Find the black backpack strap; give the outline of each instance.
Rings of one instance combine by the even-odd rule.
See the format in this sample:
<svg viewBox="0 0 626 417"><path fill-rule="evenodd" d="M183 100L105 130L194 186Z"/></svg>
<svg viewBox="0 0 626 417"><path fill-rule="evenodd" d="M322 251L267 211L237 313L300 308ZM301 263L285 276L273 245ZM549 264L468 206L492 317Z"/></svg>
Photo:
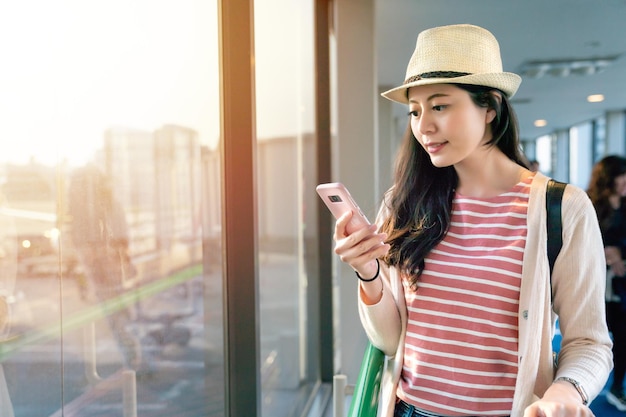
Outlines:
<svg viewBox="0 0 626 417"><path fill-rule="evenodd" d="M550 179L547 186L546 195L547 225L547 249L550 268L550 277L551 277L555 261L561 249L563 241L562 236L562 228L561 205L562 197L567 184Z"/></svg>

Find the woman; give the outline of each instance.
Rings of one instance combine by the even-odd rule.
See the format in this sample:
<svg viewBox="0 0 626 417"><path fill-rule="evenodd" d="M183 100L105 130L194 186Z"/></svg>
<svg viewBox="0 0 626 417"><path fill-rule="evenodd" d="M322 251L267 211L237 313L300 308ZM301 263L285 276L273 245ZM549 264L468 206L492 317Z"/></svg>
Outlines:
<svg viewBox="0 0 626 417"><path fill-rule="evenodd" d="M545 176L528 170L520 150L516 118L509 102L521 82L519 75L503 72L498 43L491 33L473 25L455 25L429 29L420 34L403 84L382 94L385 98L409 105L409 123L396 165L394 184L386 194L376 224L347 234L345 228L352 214L341 217L335 226L335 252L356 271L359 281L359 311L364 329L373 344L387 355L380 408L383 416L478 416L557 417L594 415L586 405L600 392L611 370L611 343L604 319L604 251L594 210L584 191L568 184L562 202L564 242L550 282L546 243ZM563 338L558 366L554 364L551 342L557 313Z"/></svg>
<svg viewBox="0 0 626 417"><path fill-rule="evenodd" d="M608 327L613 336L614 373L611 388L606 396L608 402L615 406L619 411L626 411L626 398L623 387L626 370L626 313L625 308L626 300L620 300L620 289L617 283L626 281L626 267L624 263L626 255L626 158L614 155L604 158L594 165L589 185L587 192L596 210L603 238L607 265L606 310Z"/></svg>

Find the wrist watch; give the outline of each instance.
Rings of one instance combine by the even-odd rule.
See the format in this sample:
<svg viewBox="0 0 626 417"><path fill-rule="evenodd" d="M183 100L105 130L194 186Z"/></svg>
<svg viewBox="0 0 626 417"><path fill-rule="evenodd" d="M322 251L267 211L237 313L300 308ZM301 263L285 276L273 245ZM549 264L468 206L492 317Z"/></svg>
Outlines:
<svg viewBox="0 0 626 417"><path fill-rule="evenodd" d="M584 389L579 382L571 378L562 376L564 377L559 377L554 380L554 382L561 381L565 381L573 385L581 397L583 405L588 405L589 401L588 400L588 396Z"/></svg>

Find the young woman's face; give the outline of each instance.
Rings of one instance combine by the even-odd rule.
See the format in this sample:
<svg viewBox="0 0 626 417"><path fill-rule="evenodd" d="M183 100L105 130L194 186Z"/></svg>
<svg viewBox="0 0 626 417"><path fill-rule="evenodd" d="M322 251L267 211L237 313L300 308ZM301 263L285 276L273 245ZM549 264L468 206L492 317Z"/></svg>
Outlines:
<svg viewBox="0 0 626 417"><path fill-rule="evenodd" d="M626 174L622 174L622 175L617 176L614 181L614 189L615 193L622 197L626 196Z"/></svg>
<svg viewBox="0 0 626 417"><path fill-rule="evenodd" d="M408 92L411 129L416 138L429 155L434 166L441 167L456 165L469 157L478 156L485 151L484 143L491 139L489 124L495 116L495 110L478 107L472 100L468 92L458 87L448 84L436 84L411 87Z"/></svg>

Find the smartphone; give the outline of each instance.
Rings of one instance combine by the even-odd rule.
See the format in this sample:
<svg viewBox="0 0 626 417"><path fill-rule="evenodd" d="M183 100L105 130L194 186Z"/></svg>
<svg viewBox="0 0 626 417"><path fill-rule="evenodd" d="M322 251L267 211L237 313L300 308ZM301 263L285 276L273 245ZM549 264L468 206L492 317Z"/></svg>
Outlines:
<svg viewBox="0 0 626 417"><path fill-rule="evenodd" d="M341 183L329 183L321 184L316 187L316 191L336 219L337 219L347 212L352 211L353 215L350 222L346 227L346 232L350 234L359 229L370 224L367 218L354 200L346 187Z"/></svg>

